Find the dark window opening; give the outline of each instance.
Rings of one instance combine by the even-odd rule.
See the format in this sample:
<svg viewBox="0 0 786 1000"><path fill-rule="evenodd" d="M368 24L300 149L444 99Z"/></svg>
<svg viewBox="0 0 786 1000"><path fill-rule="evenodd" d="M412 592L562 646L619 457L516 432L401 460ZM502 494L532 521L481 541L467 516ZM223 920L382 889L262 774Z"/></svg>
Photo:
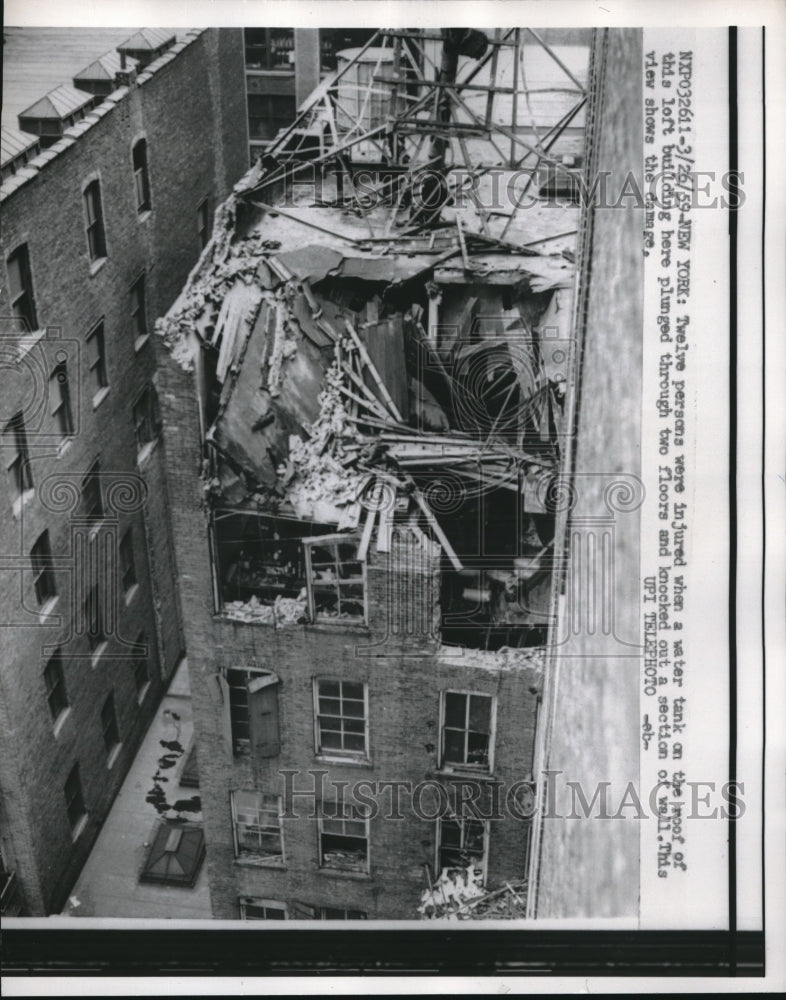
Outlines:
<svg viewBox="0 0 786 1000"><path fill-rule="evenodd" d="M106 636L103 605L100 598L99 585L94 585L89 591L84 603L83 610L86 636L91 653L95 653L106 640Z"/></svg>
<svg viewBox="0 0 786 1000"><path fill-rule="evenodd" d="M105 748L109 756L120 744L120 739L115 706L114 693L110 692L103 704L101 711L101 724Z"/></svg>
<svg viewBox="0 0 786 1000"><path fill-rule="evenodd" d="M245 60L246 68L250 69L294 71L295 33L293 28L244 28Z"/></svg>
<svg viewBox="0 0 786 1000"><path fill-rule="evenodd" d="M119 547L120 567L123 591L127 594L137 583L137 577L134 556L133 531L130 527L125 533L121 539Z"/></svg>
<svg viewBox="0 0 786 1000"><path fill-rule="evenodd" d="M255 757L274 757L280 750L278 708L278 678L274 673L258 670L228 669L225 673L229 699L229 710L233 753L237 756L245 756L253 752Z"/></svg>
<svg viewBox="0 0 786 1000"><path fill-rule="evenodd" d="M262 899L255 897L242 897L240 901L240 915L242 920L287 920L287 908L285 903L275 900Z"/></svg>
<svg viewBox="0 0 786 1000"><path fill-rule="evenodd" d="M90 260L94 262L106 256L106 246L100 184L99 180L93 180L85 189L83 195L85 210L87 240Z"/></svg>
<svg viewBox="0 0 786 1000"><path fill-rule="evenodd" d="M204 249L210 239L211 231L211 220L209 199L205 198L200 203L197 209L197 228L199 239L200 248Z"/></svg>
<svg viewBox="0 0 786 1000"><path fill-rule="evenodd" d="M37 319L27 244L23 244L11 253L7 259L7 263L9 299L13 315L22 321L27 331L34 331L37 327Z"/></svg>
<svg viewBox="0 0 786 1000"><path fill-rule="evenodd" d="M487 695L450 692L444 692L443 701L442 764L453 767L489 771L491 764L490 756L491 752L493 699Z"/></svg>
<svg viewBox="0 0 786 1000"><path fill-rule="evenodd" d="M439 820L438 859L439 869L450 868L465 868L471 863L482 865L485 855L485 825L483 821L467 818L450 819Z"/></svg>
<svg viewBox="0 0 786 1000"><path fill-rule="evenodd" d="M47 694L47 702L52 719L56 721L69 705L66 687L61 653L58 649L49 660L44 672L44 677Z"/></svg>
<svg viewBox="0 0 786 1000"><path fill-rule="evenodd" d="M87 340L89 367L91 375L93 394L95 395L108 386L105 349L104 325L103 321L97 324L88 335Z"/></svg>
<svg viewBox="0 0 786 1000"><path fill-rule="evenodd" d="M33 484L25 426L21 410L11 418L4 428L3 436L7 449L6 467L17 497L21 497L33 488Z"/></svg>
<svg viewBox="0 0 786 1000"><path fill-rule="evenodd" d="M31 550L31 559L33 571L33 580L36 599L39 605L43 605L57 595L56 583L48 531L46 529L36 541Z"/></svg>
<svg viewBox="0 0 786 1000"><path fill-rule="evenodd" d="M355 909L331 907L321 907L319 911L319 920L367 920L367 913L361 910Z"/></svg>
<svg viewBox="0 0 786 1000"><path fill-rule="evenodd" d="M131 306L130 314L133 334L136 340L147 335L148 331L145 275L141 274L132 285L130 290Z"/></svg>
<svg viewBox="0 0 786 1000"><path fill-rule="evenodd" d="M144 653L138 653L133 657L134 678L137 694L141 694L145 689L150 681L150 666L147 651L147 636L145 630L138 634L136 641L136 646L144 650Z"/></svg>
<svg viewBox="0 0 786 1000"><path fill-rule="evenodd" d="M104 517L104 512L100 478L100 467L97 460L91 467L81 485L82 508L85 519L89 521L99 521Z"/></svg>
<svg viewBox="0 0 786 1000"><path fill-rule="evenodd" d="M150 210L151 206L147 150L147 143L145 139L141 139L134 145L132 153L137 212L141 213Z"/></svg>
<svg viewBox="0 0 786 1000"><path fill-rule="evenodd" d="M74 432L69 383L66 362L61 362L55 368L50 378L50 389L51 413L58 428L62 439L66 439L72 436Z"/></svg>
<svg viewBox="0 0 786 1000"><path fill-rule="evenodd" d="M248 94L249 140L266 141L272 141L280 130L288 126L295 118L297 110L295 95L267 94Z"/></svg>
<svg viewBox="0 0 786 1000"><path fill-rule="evenodd" d="M280 813L280 801L277 796L270 795L255 791L234 791L232 795L232 804L235 839L235 856L247 860L283 862L283 849Z"/></svg>
<svg viewBox="0 0 786 1000"><path fill-rule="evenodd" d="M313 621L344 622L364 622L366 618L366 578L365 563L357 559L359 539L344 535L330 535L304 541L310 615Z"/></svg>
<svg viewBox="0 0 786 1000"><path fill-rule="evenodd" d="M362 816L357 807L337 802L322 802L321 814L318 820L319 828L320 863L321 867L360 872L368 872L368 820Z"/></svg>
<svg viewBox="0 0 786 1000"><path fill-rule="evenodd" d="M149 386L139 397L133 407L133 417L135 434L138 451L142 451L145 447L158 439L161 429L161 423L156 392Z"/></svg>
<svg viewBox="0 0 786 1000"><path fill-rule="evenodd" d="M73 767L69 774L64 787L64 793L68 818L72 831L75 831L80 822L86 814L80 775L79 764L77 763Z"/></svg>
<svg viewBox="0 0 786 1000"><path fill-rule="evenodd" d="M337 53L345 49L362 47L375 34L375 29L321 28L319 32L320 42L320 67L322 72L331 72L337 69Z"/></svg>

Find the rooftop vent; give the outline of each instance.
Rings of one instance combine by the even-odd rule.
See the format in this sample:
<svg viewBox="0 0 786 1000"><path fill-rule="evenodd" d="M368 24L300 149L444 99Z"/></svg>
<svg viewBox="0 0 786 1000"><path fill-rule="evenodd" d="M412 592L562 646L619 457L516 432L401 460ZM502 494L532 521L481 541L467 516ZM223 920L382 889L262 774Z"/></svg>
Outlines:
<svg viewBox="0 0 786 1000"><path fill-rule="evenodd" d="M48 93L18 116L19 128L23 131L40 137L41 145L45 148L57 141L66 129L84 117L94 104L95 99L92 95L67 85L61 85Z"/></svg>
<svg viewBox="0 0 786 1000"><path fill-rule="evenodd" d="M168 29L159 29L143 28L117 47L121 62L121 69L126 69L126 60L130 58L137 61L141 70L160 56L175 44L176 36Z"/></svg>

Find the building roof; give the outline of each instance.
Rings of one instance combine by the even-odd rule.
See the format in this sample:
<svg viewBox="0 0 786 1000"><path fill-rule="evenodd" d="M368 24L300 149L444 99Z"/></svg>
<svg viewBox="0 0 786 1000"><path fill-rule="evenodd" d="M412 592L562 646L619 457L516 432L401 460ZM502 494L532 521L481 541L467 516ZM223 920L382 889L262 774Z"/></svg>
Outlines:
<svg viewBox="0 0 786 1000"><path fill-rule="evenodd" d="M36 118L46 118L62 120L82 109L93 101L93 95L88 94L69 85L60 85L52 90L29 107L20 113L19 117Z"/></svg>
<svg viewBox="0 0 786 1000"><path fill-rule="evenodd" d="M143 28L117 46L117 51L155 51L169 42L174 42L175 36L171 29L161 28Z"/></svg>
<svg viewBox="0 0 786 1000"><path fill-rule="evenodd" d="M73 81L102 81L106 80L113 81L116 73L122 69L121 61L117 51L113 50L101 56L74 75Z"/></svg>
<svg viewBox="0 0 786 1000"><path fill-rule="evenodd" d="M3 127L1 147L2 152L1 159L3 165L15 159L20 156L28 150L36 146L39 141L37 137L12 128Z"/></svg>

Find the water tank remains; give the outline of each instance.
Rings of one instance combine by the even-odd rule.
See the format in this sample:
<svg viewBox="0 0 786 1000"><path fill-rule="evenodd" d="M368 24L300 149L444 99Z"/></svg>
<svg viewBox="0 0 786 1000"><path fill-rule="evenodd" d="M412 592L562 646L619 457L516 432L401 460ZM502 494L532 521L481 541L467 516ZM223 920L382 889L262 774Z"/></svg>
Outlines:
<svg viewBox="0 0 786 1000"><path fill-rule="evenodd" d="M337 53L337 66L339 74L343 73L338 82L338 103L337 122L339 130L344 133L355 131L364 132L385 123L390 113L392 92L392 86L383 80L393 78L394 54L392 48L370 47L360 54L361 48L346 49Z"/></svg>

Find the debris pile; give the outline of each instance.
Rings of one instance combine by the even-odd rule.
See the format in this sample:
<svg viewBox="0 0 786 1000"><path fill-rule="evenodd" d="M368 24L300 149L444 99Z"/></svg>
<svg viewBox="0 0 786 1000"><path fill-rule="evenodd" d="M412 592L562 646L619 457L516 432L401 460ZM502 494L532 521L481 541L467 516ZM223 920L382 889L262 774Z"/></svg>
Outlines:
<svg viewBox="0 0 786 1000"><path fill-rule="evenodd" d="M418 909L421 919L428 920L440 919L453 921L462 920L519 919L526 917L527 880L508 881L501 887L489 892L483 886L483 873L480 867L470 865L466 868L444 868L438 877L423 891Z"/></svg>

